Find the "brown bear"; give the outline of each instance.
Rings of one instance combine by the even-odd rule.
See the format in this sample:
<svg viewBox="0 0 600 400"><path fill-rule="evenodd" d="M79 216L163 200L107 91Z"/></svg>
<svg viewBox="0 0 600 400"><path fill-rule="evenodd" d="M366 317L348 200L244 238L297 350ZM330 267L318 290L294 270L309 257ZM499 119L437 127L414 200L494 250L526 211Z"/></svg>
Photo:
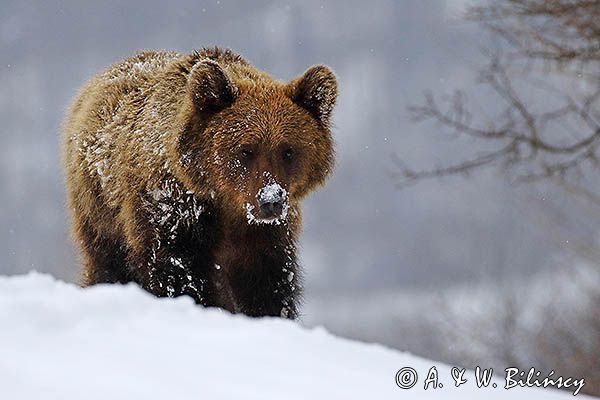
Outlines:
<svg viewBox="0 0 600 400"><path fill-rule="evenodd" d="M332 168L334 154L329 120L337 97L336 77L327 66L312 66L302 75L286 83L275 80L230 50L207 48L189 54L161 51L143 51L113 65L90 80L81 90L67 114L64 126L64 159L69 207L72 215L74 235L82 250L84 262L82 285L134 282L158 297L190 296L198 303L252 316L278 316L293 318L297 317L300 285L295 245L301 225L300 201L325 180Z"/></svg>

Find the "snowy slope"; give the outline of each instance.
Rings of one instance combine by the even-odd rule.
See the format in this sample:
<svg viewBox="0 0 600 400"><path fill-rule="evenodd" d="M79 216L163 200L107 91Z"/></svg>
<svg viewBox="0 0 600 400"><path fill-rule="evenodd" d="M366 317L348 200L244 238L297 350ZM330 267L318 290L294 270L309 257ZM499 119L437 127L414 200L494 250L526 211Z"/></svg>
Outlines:
<svg viewBox="0 0 600 400"><path fill-rule="evenodd" d="M355 342L335 337L320 329L307 330L292 322L275 319L256 320L197 307L188 299L154 299L134 286L100 286L83 290L44 275L30 274L26 276L8 278L0 277L0 399L258 399L396 399L400 398L433 399L565 399L573 397L570 393L539 389L503 389L503 376L498 377L498 388L477 389L471 371L464 374L470 381L456 389L449 375L450 367L375 345ZM411 389L401 390L395 383L395 374L401 367L414 367L419 374L419 383ZM443 388L423 390L423 381L429 368L436 365Z"/></svg>

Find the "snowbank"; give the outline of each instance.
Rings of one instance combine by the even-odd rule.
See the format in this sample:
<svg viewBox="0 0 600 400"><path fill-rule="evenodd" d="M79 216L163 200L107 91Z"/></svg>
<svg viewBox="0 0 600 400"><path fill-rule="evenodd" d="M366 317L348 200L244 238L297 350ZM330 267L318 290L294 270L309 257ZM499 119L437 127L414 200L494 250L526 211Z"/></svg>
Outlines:
<svg viewBox="0 0 600 400"><path fill-rule="evenodd" d="M308 330L292 322L275 319L251 319L241 316L233 316L219 310L198 308L188 299L155 299L133 286L100 286L83 290L39 273L0 279L0 399L256 399L396 399L400 398L439 399L484 398L488 400L509 398L546 399L568 399L572 394L548 389L503 389L503 374L497 377L498 388L476 388L472 371L465 372L468 382L456 389L450 376L450 367L372 344L365 344L335 337L319 328ZM404 367L412 367L418 372L419 381L412 389L400 389L395 382L396 371ZM423 382L430 368L435 365L444 388L423 390Z"/></svg>

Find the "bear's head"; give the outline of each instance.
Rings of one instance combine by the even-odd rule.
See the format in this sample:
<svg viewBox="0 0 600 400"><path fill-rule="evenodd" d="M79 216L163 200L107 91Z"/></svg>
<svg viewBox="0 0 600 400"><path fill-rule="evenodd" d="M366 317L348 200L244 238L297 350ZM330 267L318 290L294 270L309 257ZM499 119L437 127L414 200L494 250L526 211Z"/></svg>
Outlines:
<svg viewBox="0 0 600 400"><path fill-rule="evenodd" d="M209 194L224 213L234 219L243 219L252 224L280 223L292 212L298 211L299 202L304 196L323 182L332 169L334 153L330 127L330 117L337 98L337 82L334 74L328 67L320 65L311 67L302 75L286 83L279 82L244 62L231 65L223 65L214 60L205 59L197 62L190 71L187 82L188 109L185 114L185 122L178 140L179 169L193 190Z"/></svg>

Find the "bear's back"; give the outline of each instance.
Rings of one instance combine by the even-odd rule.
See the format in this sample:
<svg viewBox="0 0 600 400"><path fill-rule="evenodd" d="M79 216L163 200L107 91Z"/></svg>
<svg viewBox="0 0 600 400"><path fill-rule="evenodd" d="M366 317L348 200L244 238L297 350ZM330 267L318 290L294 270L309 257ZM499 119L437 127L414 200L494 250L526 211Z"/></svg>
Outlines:
<svg viewBox="0 0 600 400"><path fill-rule="evenodd" d="M110 66L92 78L83 86L75 100L68 114L67 126L79 123L86 126L105 125L112 122L129 95L142 89L156 74L165 69L168 64L179 57L178 53L163 51L143 51L135 54Z"/></svg>
<svg viewBox="0 0 600 400"><path fill-rule="evenodd" d="M67 114L63 130L64 159L71 196L90 196L90 205L94 197L103 197L109 204L116 200L118 164L118 155L115 148L121 136L128 135L131 118L139 113L141 106L136 99L142 98L144 93L169 65L180 57L178 53L163 51L142 51L110 66L89 80L80 91ZM129 138L122 138L126 143Z"/></svg>
<svg viewBox="0 0 600 400"><path fill-rule="evenodd" d="M129 83L140 83L147 79L157 71L163 69L171 62L181 56L178 53L169 51L146 50L138 52L110 66L105 70L96 76L98 79L108 84Z"/></svg>

